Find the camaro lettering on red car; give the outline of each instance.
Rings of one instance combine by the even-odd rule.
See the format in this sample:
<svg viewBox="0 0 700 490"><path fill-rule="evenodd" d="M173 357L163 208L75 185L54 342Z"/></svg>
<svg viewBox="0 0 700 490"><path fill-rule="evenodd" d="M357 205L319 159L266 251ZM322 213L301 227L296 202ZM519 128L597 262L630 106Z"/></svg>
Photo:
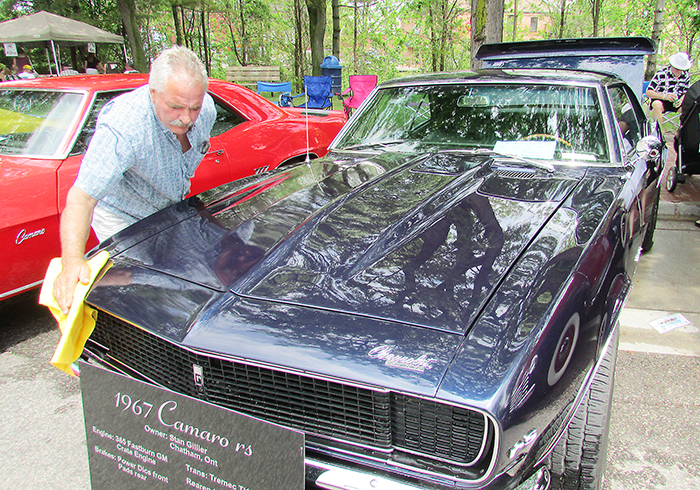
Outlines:
<svg viewBox="0 0 700 490"><path fill-rule="evenodd" d="M42 229L29 233L24 229L19 232L16 238L16 244L19 245L25 241L31 238L45 234L45 229Z"/></svg>

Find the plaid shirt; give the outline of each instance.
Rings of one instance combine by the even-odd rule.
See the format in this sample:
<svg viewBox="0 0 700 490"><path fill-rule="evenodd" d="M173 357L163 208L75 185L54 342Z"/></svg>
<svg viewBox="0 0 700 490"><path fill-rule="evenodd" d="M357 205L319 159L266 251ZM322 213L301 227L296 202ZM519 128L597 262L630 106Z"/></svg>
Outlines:
<svg viewBox="0 0 700 490"><path fill-rule="evenodd" d="M187 134L192 147L184 153L175 135L158 119L150 96L149 87L147 85L117 97L105 105L99 115L96 130L83 159L75 185L88 194L99 201L98 205L122 218L130 224L183 199L189 191L191 179L209 147L209 136L216 117L216 109L211 95L205 95L201 112L195 124Z"/></svg>
<svg viewBox="0 0 700 490"><path fill-rule="evenodd" d="M656 72L651 81L648 87L648 89L664 94L675 93L679 98L683 96L690 86L690 76L688 71L683 71L680 77L677 80L673 75L670 65Z"/></svg>

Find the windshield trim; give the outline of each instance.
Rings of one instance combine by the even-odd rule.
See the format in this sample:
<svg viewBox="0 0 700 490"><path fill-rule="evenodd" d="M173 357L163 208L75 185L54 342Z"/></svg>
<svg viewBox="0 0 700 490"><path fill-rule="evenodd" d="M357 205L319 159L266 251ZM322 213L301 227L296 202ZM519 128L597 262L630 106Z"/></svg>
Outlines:
<svg viewBox="0 0 700 490"><path fill-rule="evenodd" d="M329 151L343 152L356 150L347 150L339 147L340 142L346 139L346 135L355 131L357 126L361 124L362 116L372 105L372 101L381 95L386 90L408 87L416 87L476 85L547 86L574 87L585 89L592 89L597 97L604 131L605 144L608 154L608 160L604 162L597 162L576 159L559 161L552 161L555 165L561 163L568 165L587 166L623 166L624 162L617 150L614 139L616 137L610 129L614 127L608 110L609 102L605 85L601 83L600 78L596 77L576 79L572 78L556 79L541 79L525 77L521 79L493 76L488 76L472 74L474 78L466 77L459 79L452 78L433 80L427 79L404 81L400 79L381 84L362 105L336 136L329 146ZM362 151L369 152L378 150L373 148Z"/></svg>

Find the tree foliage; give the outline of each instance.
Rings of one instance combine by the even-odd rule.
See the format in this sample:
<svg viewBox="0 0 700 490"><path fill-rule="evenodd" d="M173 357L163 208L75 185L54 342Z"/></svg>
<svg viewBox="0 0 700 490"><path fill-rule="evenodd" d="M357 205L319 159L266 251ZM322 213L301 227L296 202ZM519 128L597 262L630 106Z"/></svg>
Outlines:
<svg viewBox="0 0 700 490"><path fill-rule="evenodd" d="M129 54L138 70L147 71L151 60L163 49L175 43L191 47L211 68L211 75L222 77L226 65L276 64L281 66L283 79L299 83L306 74L320 75L320 65L326 55L333 54L340 59L345 78L351 74L376 74L385 79L416 71L421 72L466 69L479 66L473 62L473 55L482 43L530 39L531 33L512 20L523 17L525 4L520 0L431 0L6 0L0 4L0 21L43 10L85 22L126 37ZM543 0L527 4L542 10L543 28L535 38L610 36L657 36L660 63L664 63L673 52L683 49L692 57L696 54L697 34L700 29L700 0L631 0L621 3L610 0ZM98 44L98 57L104 61L122 60L121 46ZM83 46L62 52L62 59L80 67L87 49ZM34 58L46 58L42 48ZM650 57L650 70L657 61ZM504 9L508 15L504 26Z"/></svg>
<svg viewBox="0 0 700 490"><path fill-rule="evenodd" d="M238 64L245 66L251 64L265 64L269 58L269 48L265 34L270 28L271 11L268 5L260 0L225 0L219 6L222 19L227 28L230 39L230 46Z"/></svg>

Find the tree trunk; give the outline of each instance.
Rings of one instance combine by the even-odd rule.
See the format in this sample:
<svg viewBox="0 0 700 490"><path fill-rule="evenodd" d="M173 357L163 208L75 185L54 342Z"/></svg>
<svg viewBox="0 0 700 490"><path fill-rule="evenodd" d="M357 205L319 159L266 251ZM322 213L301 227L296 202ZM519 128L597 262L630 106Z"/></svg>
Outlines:
<svg viewBox="0 0 700 490"><path fill-rule="evenodd" d="M144 73L148 73L149 69L144 50L144 46L139 32L137 20L135 12L134 0L117 0L117 4L122 20L132 54L133 60L133 67L140 72Z"/></svg>
<svg viewBox="0 0 700 490"><path fill-rule="evenodd" d="M471 45L470 47L471 59L470 65L473 70L482 68L482 62L476 59L476 54L481 46L486 43L497 43L502 42L504 7L504 0L472 0L471 7L472 16L471 19Z"/></svg>
<svg viewBox="0 0 700 490"><path fill-rule="evenodd" d="M514 42L516 41L517 29L517 18L518 14L517 5L517 0L513 0L513 23L511 41Z"/></svg>
<svg viewBox="0 0 700 490"><path fill-rule="evenodd" d="M302 80L305 73L304 66L304 54L303 31L303 15L301 0L294 0L294 6L295 36L294 40L295 44L294 55L294 68L295 90L297 92L301 91L302 87L300 81Z"/></svg>
<svg viewBox="0 0 700 490"><path fill-rule="evenodd" d="M358 9L357 0L354 0L354 4L353 33L353 50L354 72L356 74L358 74L358 55L357 50L358 28Z"/></svg>
<svg viewBox="0 0 700 490"><path fill-rule="evenodd" d="M432 2L428 2L429 35L429 40L431 60L431 72L438 72L437 59L437 52L436 27L435 28L436 21L434 11L435 3L431 1Z"/></svg>
<svg viewBox="0 0 700 490"><path fill-rule="evenodd" d="M661 47L661 35L663 28L665 0L657 0L656 3L653 28L652 39L656 48L655 53L649 55L645 74L645 80L651 80L657 69L658 53Z"/></svg>
<svg viewBox="0 0 700 490"><path fill-rule="evenodd" d="M200 56L201 59L205 65L208 75L212 74L211 73L211 69L210 50L210 45L208 40L207 23L207 17L206 8L204 4L202 4L201 17L202 46L203 51Z"/></svg>
<svg viewBox="0 0 700 490"><path fill-rule="evenodd" d="M602 6L602 0L592 0L591 3L592 12L591 10L593 27L592 37L598 37L600 18L600 14Z"/></svg>
<svg viewBox="0 0 700 490"><path fill-rule="evenodd" d="M247 37L246 26L244 11L244 5L243 0L238 0L239 7L240 25L240 30L241 52L242 66L247 66L249 62L249 50Z"/></svg>
<svg viewBox="0 0 700 490"><path fill-rule="evenodd" d="M176 38L175 42L178 46L183 44L181 20L178 12L180 7L175 4L171 4L171 10L174 24L175 28Z"/></svg>
<svg viewBox="0 0 700 490"><path fill-rule="evenodd" d="M561 2L560 17L558 38L560 39L564 38L565 21L566 9L566 0L562 0Z"/></svg>
<svg viewBox="0 0 700 490"><path fill-rule="evenodd" d="M324 56L324 38L326 26L326 15L327 9L326 4L326 0L306 0L307 8L309 16L309 29L311 48L312 76L321 76L321 66Z"/></svg>
<svg viewBox="0 0 700 490"><path fill-rule="evenodd" d="M341 34L340 19L340 9L339 0L332 0L332 16L333 20L332 53L336 58L340 59L340 38Z"/></svg>

